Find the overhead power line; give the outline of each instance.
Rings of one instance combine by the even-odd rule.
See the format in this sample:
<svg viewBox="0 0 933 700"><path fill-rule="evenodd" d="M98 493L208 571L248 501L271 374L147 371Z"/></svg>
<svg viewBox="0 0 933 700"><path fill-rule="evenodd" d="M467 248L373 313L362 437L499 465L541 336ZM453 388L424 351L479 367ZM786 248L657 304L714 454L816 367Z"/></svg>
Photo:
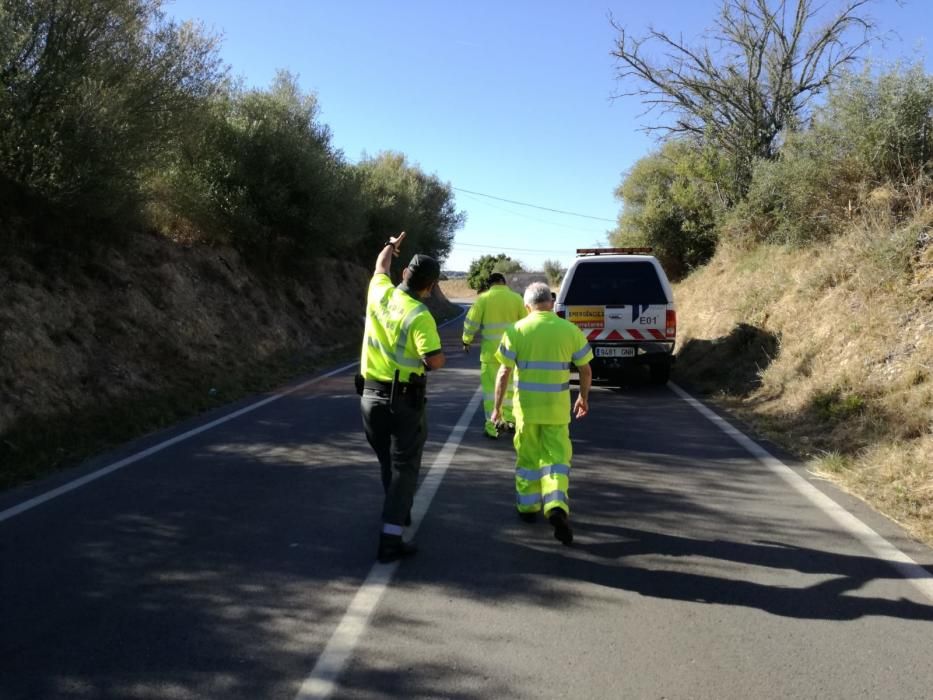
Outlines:
<svg viewBox="0 0 933 700"><path fill-rule="evenodd" d="M606 231L597 231L594 229L582 229L575 225L570 225L546 220L538 216L531 215L514 210L516 209L494 204L491 202L484 202L475 196L466 193L465 197L471 201L482 202L484 205L520 218L569 231L590 235L595 234L599 235Z"/></svg>
<svg viewBox="0 0 933 700"><path fill-rule="evenodd" d="M513 204L542 210L566 215L595 220L616 223L616 220L556 209L500 197L456 187L452 187L453 190Z"/></svg>

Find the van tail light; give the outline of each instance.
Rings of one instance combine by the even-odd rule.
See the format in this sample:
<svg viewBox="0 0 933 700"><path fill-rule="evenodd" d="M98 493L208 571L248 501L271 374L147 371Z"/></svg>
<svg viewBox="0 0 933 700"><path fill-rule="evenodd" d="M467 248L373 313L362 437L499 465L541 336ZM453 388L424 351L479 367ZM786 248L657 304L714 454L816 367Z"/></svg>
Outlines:
<svg viewBox="0 0 933 700"><path fill-rule="evenodd" d="M667 338L676 338L676 312L673 308L666 311L666 329L665 334Z"/></svg>
<svg viewBox="0 0 933 700"><path fill-rule="evenodd" d="M563 310L558 310L555 312L557 316L561 318L565 318L567 313Z"/></svg>

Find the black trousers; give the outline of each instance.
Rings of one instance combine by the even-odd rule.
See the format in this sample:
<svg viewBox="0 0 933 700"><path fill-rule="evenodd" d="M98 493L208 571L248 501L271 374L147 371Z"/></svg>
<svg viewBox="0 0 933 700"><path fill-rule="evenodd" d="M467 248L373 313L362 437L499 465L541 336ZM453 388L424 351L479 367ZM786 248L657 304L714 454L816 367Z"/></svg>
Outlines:
<svg viewBox="0 0 933 700"><path fill-rule="evenodd" d="M427 426L423 398L416 400L404 395L396 402L395 411L390 411L388 393L366 388L363 392L361 403L362 418L367 440L374 450L380 463L382 481L385 494L382 516L384 523L403 526L412 506L421 464L423 448L427 438Z"/></svg>

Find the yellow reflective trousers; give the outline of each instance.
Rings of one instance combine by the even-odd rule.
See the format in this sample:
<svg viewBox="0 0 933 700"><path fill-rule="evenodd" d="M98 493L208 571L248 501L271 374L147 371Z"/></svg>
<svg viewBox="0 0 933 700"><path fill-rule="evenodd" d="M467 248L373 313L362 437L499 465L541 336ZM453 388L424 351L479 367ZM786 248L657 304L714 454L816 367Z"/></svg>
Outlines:
<svg viewBox="0 0 933 700"><path fill-rule="evenodd" d="M538 424L519 421L516 426L514 445L516 452L516 504L519 512L548 512L555 507L562 508L569 516L569 478L571 465L572 447L569 435L569 424Z"/></svg>
<svg viewBox="0 0 933 700"><path fill-rule="evenodd" d="M495 381L500 367L499 363L494 360L490 362L481 362L481 383L483 394L483 402L485 414L485 429L488 434L493 436L497 434L496 428L490 419L494 406ZM513 406L514 382L514 375L510 378L501 408L502 420L508 423L514 423Z"/></svg>

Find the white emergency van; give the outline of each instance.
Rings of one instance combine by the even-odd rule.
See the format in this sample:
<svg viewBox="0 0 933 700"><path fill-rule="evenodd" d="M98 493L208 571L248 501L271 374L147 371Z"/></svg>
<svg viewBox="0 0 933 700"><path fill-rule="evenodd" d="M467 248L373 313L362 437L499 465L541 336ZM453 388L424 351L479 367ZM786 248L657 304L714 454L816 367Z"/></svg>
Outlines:
<svg viewBox="0 0 933 700"><path fill-rule="evenodd" d="M594 377L616 381L624 367L643 364L649 368L652 383L665 384L669 379L676 336L676 312L671 286L662 267L649 248L598 248L577 250L577 256L564 277L555 301L555 310L558 315L576 324L588 339L594 354L592 365Z"/></svg>

